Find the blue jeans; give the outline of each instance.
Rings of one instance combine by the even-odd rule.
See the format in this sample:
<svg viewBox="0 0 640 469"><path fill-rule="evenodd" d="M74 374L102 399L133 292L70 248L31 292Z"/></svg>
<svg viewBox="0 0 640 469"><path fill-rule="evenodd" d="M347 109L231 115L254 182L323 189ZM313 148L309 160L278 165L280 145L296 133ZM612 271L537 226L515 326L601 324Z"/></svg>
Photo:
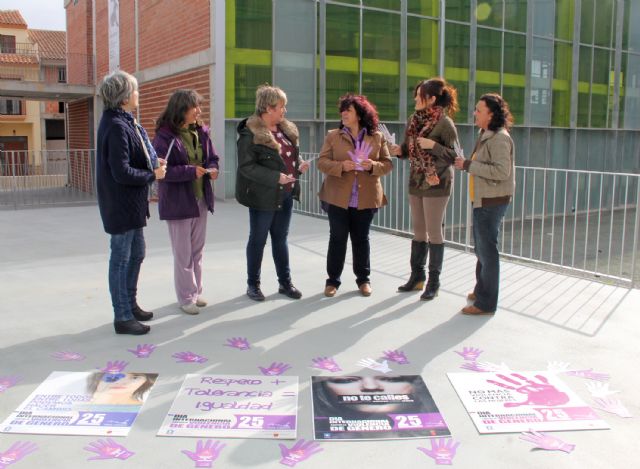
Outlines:
<svg viewBox="0 0 640 469"><path fill-rule="evenodd" d="M120 234L111 235L111 253L109 263L109 287L114 313L114 321L124 321L133 319L132 306L136 303L137 285L140 268L145 255L145 242L142 228L127 231Z"/></svg>
<svg viewBox="0 0 640 469"><path fill-rule="evenodd" d="M289 191L284 196L281 210L267 210L249 209L250 221L250 233L246 249L248 278L246 283L252 286L259 285L261 276L261 267L267 236L271 235L272 252L279 283L284 285L291 282L291 278L289 262L289 254L287 240L292 213L293 201L292 195Z"/></svg>
<svg viewBox="0 0 640 469"><path fill-rule="evenodd" d="M494 206L473 208L473 219L474 249L477 257L476 272L476 284L474 291L476 298L474 305L483 311L496 312L498 301L500 269L498 246L498 240L500 228L508 204Z"/></svg>
<svg viewBox="0 0 640 469"><path fill-rule="evenodd" d="M371 223L376 212L375 208L359 210L355 208L344 209L334 205L328 205L328 216L330 227L330 237L327 256L327 271L328 277L325 284L338 288L341 283L341 276L344 266L347 248L347 242L350 236L351 240L353 262L353 270L356 277L357 286L370 282L370 251L369 234Z"/></svg>

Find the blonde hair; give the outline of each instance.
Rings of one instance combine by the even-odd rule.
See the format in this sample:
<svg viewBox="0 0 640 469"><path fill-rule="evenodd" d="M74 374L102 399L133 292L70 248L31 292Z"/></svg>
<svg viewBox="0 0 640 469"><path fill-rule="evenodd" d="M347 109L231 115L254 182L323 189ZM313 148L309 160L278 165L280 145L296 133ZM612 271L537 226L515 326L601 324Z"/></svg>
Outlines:
<svg viewBox="0 0 640 469"><path fill-rule="evenodd" d="M281 100L286 106L287 100L286 93L280 88L276 86L271 86L267 84L263 84L258 87L256 91L256 106L255 113L258 117L267 112L269 107L275 107Z"/></svg>

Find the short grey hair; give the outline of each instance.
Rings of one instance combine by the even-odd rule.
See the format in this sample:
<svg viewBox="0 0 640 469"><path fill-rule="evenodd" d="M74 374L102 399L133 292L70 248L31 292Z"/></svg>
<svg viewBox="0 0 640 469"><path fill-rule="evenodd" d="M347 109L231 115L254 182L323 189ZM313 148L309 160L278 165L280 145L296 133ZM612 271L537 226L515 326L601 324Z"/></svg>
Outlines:
<svg viewBox="0 0 640 469"><path fill-rule="evenodd" d="M256 107L255 114L259 116L267 112L269 107L274 107L281 101L286 105L287 101L287 97L284 91L280 88L276 86L271 86L267 84L259 86L256 91Z"/></svg>
<svg viewBox="0 0 640 469"><path fill-rule="evenodd" d="M134 91L138 91L138 83L136 78L132 75L121 70L117 70L105 76L102 81L99 87L98 93L104 104L105 108L112 109L118 109L130 98Z"/></svg>

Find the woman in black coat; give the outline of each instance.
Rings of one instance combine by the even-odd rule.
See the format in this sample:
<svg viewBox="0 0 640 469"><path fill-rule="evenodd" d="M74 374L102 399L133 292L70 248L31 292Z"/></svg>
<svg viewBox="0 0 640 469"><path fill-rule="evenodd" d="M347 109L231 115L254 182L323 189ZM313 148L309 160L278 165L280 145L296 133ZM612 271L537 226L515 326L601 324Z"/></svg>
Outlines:
<svg viewBox="0 0 640 469"><path fill-rule="evenodd" d="M115 333L140 335L148 332L151 328L138 322L152 319L153 314L142 310L138 305L136 298L138 277L145 254L145 244L142 230L149 215L148 204L149 185L155 180L163 179L165 175L164 161L158 160L145 131L135 120L131 112L137 108L139 98L137 80L131 75L122 71L117 71L105 76L98 91L105 107L98 130L96 171L98 203L105 231L111 235L111 252L109 264L109 287L114 313Z"/></svg>

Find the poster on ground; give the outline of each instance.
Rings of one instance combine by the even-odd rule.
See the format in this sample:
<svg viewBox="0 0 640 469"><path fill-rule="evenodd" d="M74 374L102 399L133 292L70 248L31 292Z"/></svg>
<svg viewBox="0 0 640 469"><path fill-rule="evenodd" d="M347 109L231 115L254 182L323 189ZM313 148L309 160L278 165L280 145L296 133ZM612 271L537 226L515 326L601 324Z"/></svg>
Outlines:
<svg viewBox="0 0 640 469"><path fill-rule="evenodd" d="M448 373L448 377L463 404L480 433L499 433L520 432L533 430L538 431L604 429L609 429L608 425L598 417L594 411L588 406L554 373L546 371L513 371L509 372Z"/></svg>
<svg viewBox="0 0 640 469"><path fill-rule="evenodd" d="M132 426L157 378L158 373L106 373L101 371L91 372L56 372L51 373L38 387L0 426L0 431L4 433L18 433L64 435L126 436Z"/></svg>
<svg viewBox="0 0 640 469"><path fill-rule="evenodd" d="M188 374L185 379L159 431L157 436L226 437L285 439L295 439L297 430L298 386L298 377L292 376L224 375L210 375Z"/></svg>
<svg viewBox="0 0 640 469"><path fill-rule="evenodd" d="M416 438L449 436L450 432L429 391L421 377L416 375L389 376L385 375L369 376L351 375L347 376L312 376L312 391L314 436L315 440L330 440L334 439L351 440Z"/></svg>

